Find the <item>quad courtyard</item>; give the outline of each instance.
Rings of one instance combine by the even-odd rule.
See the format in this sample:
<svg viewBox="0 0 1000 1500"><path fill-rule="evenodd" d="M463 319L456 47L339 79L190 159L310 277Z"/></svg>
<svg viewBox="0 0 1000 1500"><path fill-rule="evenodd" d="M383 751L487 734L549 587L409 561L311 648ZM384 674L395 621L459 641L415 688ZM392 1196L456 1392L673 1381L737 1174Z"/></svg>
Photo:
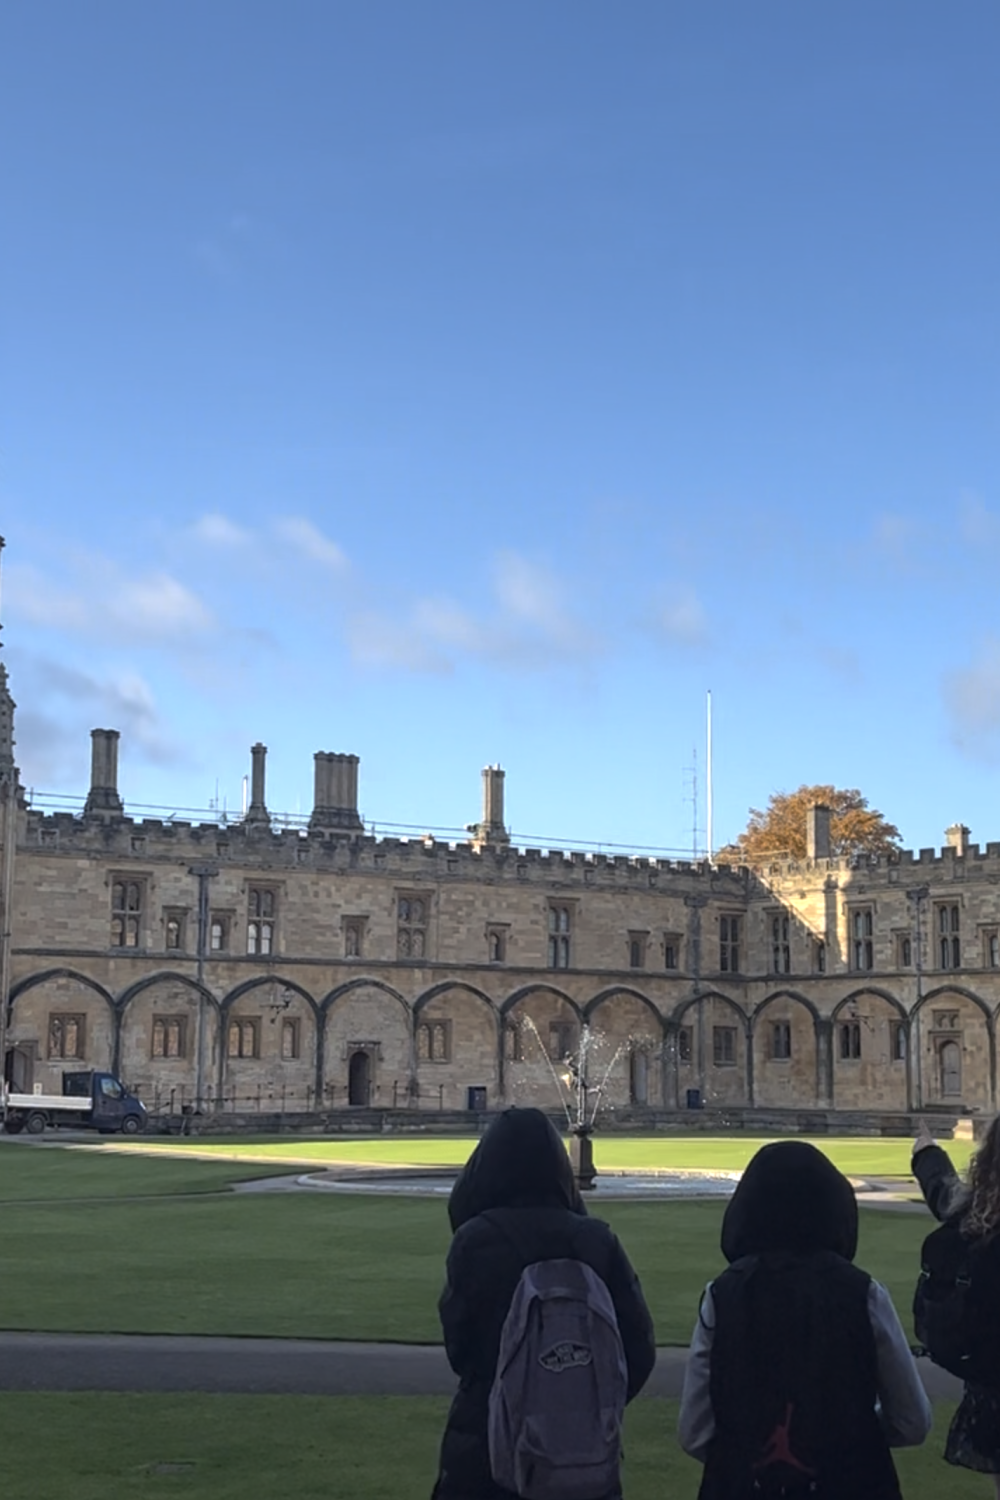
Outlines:
<svg viewBox="0 0 1000 1500"><path fill-rule="evenodd" d="M436 1310L449 1234L442 1191L369 1191L284 1191L302 1177L373 1178L391 1186L399 1172L431 1172L439 1180L460 1165L476 1142L470 1138L289 1139L102 1141L60 1138L0 1140L0 1437L20 1458L4 1479L6 1500L62 1500L70 1476L74 1500L120 1500L136 1495L251 1500L294 1494L301 1499L420 1500L429 1495L448 1396L393 1393L392 1364L407 1352L386 1349L381 1394L255 1394L199 1390L196 1336L252 1340L232 1347L246 1365L250 1392L271 1340L340 1341L340 1345L434 1346L439 1340ZM599 1188L587 1204L619 1233L641 1277L667 1361L682 1359L703 1286L722 1266L718 1243L725 1197L630 1197L605 1191L614 1174L738 1174L762 1141L700 1135L696 1138L598 1136ZM817 1142L862 1193L859 1263L888 1285L907 1326L920 1244L930 1225L908 1173L909 1141L833 1137ZM56 1335L167 1335L191 1353L191 1390L112 1389L96 1353L90 1389L18 1389L19 1337L29 1332ZM632 1404L626 1434L625 1500L694 1499L700 1472L673 1440L677 1400L651 1394ZM923 1449L897 1455L908 1500L946 1493L957 1500L985 1493L983 1479L945 1467L939 1456L953 1401L935 1399L936 1428ZM955 1164L965 1166L972 1143L952 1142Z"/></svg>

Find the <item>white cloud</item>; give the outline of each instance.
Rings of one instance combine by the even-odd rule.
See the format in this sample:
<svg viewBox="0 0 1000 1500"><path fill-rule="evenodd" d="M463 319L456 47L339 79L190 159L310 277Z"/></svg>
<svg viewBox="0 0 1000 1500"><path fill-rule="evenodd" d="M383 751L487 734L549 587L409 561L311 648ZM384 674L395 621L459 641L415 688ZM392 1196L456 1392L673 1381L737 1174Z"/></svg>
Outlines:
<svg viewBox="0 0 1000 1500"><path fill-rule="evenodd" d="M907 572L912 571L917 563L917 552L921 537L921 527L914 519L899 514L886 512L876 516L873 526L873 543L875 548L896 567Z"/></svg>
<svg viewBox="0 0 1000 1500"><path fill-rule="evenodd" d="M977 548L988 547L995 547L1000 540L1000 517L996 512L990 511L980 497L971 494L963 496L960 505L960 533L964 541Z"/></svg>
<svg viewBox="0 0 1000 1500"><path fill-rule="evenodd" d="M498 556L494 570L493 607L481 618L446 597L426 597L415 600L406 619L400 621L371 611L357 616L348 623L349 647L358 664L427 672L450 671L459 657L485 659L512 670L537 670L553 663L587 659L601 648L597 637L566 604L564 585L548 571L509 550Z"/></svg>
<svg viewBox="0 0 1000 1500"><path fill-rule="evenodd" d="M308 519L301 517L286 517L275 521L275 530L282 539L289 543L304 557L337 572L343 572L347 566L347 558L341 548L326 536Z"/></svg>
<svg viewBox="0 0 1000 1500"><path fill-rule="evenodd" d="M185 757L166 732L150 684L135 671L112 672L105 676L85 672L52 659L28 655L18 658L18 673L31 709L17 712L15 722L17 756L26 784L36 787L84 780L90 746L89 729L99 726L120 729L127 753L151 764L177 764Z"/></svg>
<svg viewBox="0 0 1000 1500"><path fill-rule="evenodd" d="M680 645L695 646L705 644L709 637L708 617L694 589L688 586L676 588L668 597L658 615L658 624L662 632L672 641Z"/></svg>
<svg viewBox="0 0 1000 1500"><path fill-rule="evenodd" d="M453 669L446 655L436 649L415 630L403 624L397 623L375 612L367 612L354 616L348 623L348 642L352 658L358 666L382 669L397 669L420 673L448 673Z"/></svg>
<svg viewBox="0 0 1000 1500"><path fill-rule="evenodd" d="M108 559L96 556L82 559L74 584L57 583L29 565L21 564L9 568L7 604L10 618L47 628L135 644L164 643L207 633L216 624L212 612L191 590L164 571L133 578Z"/></svg>
<svg viewBox="0 0 1000 1500"><path fill-rule="evenodd" d="M207 545L233 549L244 547L252 541L251 533L220 513L208 513L199 518L191 529L195 538Z"/></svg>
<svg viewBox="0 0 1000 1500"><path fill-rule="evenodd" d="M1000 639L989 637L982 643L977 657L970 666L946 674L943 684L943 697L952 722L952 738L957 747L971 758L992 764L1000 761Z"/></svg>

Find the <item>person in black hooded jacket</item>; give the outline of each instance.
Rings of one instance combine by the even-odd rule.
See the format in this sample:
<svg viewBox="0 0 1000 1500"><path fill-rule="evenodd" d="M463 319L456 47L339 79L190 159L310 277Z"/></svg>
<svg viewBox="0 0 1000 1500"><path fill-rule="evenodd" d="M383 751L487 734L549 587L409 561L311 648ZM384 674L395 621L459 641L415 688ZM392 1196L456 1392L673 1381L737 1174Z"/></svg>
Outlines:
<svg viewBox="0 0 1000 1500"><path fill-rule="evenodd" d="M588 1217L574 1178L568 1152L554 1127L541 1110L511 1107L493 1121L457 1179L449 1199L449 1216L454 1235L447 1259L446 1283L439 1305L446 1353L460 1383L451 1407L441 1445L439 1472L431 1500L514 1500L492 1480L487 1445L488 1400L498 1358L502 1328L524 1266L540 1260L571 1257L587 1264L605 1281L613 1302L626 1357L629 1401L642 1388L656 1361L652 1322L637 1277L619 1241L605 1222Z"/></svg>
<svg viewBox="0 0 1000 1500"><path fill-rule="evenodd" d="M681 1447L705 1465L699 1500L747 1500L751 1496L820 1495L825 1500L900 1500L900 1489L889 1447L922 1443L931 1426L931 1411L895 1309L885 1289L852 1264L857 1247L858 1213L853 1187L821 1152L806 1142L782 1142L763 1147L750 1163L724 1215L721 1248L730 1267L705 1290L686 1368L679 1424Z"/></svg>

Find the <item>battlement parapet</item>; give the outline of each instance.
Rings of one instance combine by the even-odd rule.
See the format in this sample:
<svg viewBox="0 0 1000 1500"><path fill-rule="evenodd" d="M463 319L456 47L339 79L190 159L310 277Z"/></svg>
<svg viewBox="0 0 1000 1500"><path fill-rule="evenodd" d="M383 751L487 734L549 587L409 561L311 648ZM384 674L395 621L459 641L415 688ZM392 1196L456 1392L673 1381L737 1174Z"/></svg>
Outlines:
<svg viewBox="0 0 1000 1500"><path fill-rule="evenodd" d="M707 885L737 900L745 888L749 871L688 860L609 852L374 834L357 831L252 824L248 822L193 822L180 818L82 817L72 812L28 809L24 826L24 850L121 861L178 861L210 855L221 863L263 869L307 869L343 873L367 871L411 879L507 880L543 884L669 891Z"/></svg>

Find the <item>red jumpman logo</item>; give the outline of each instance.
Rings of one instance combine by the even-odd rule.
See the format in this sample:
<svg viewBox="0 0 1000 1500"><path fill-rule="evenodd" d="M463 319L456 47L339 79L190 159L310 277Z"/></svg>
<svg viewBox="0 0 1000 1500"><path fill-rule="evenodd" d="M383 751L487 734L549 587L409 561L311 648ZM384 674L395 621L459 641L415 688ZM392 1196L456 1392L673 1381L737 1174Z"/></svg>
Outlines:
<svg viewBox="0 0 1000 1500"><path fill-rule="evenodd" d="M753 1466L755 1472L780 1463L811 1477L815 1476L816 1471L808 1467L795 1457L790 1446L789 1432L793 1413L793 1402L787 1404L784 1422L777 1425L765 1445L760 1460Z"/></svg>

